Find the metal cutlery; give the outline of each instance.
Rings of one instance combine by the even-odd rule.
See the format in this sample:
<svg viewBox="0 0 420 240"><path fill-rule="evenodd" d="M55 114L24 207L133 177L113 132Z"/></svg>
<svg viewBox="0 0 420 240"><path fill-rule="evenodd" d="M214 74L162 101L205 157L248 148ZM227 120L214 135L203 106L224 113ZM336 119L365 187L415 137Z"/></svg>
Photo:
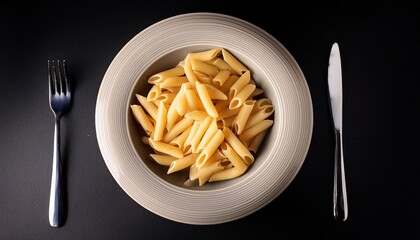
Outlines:
<svg viewBox="0 0 420 240"><path fill-rule="evenodd" d="M330 103L330 107L333 121L335 137L335 151L334 174L333 206L333 214L335 219L345 221L348 216L347 191L346 190L345 173L343 153L343 147L342 110L342 103L343 99L342 92L342 72L340 52L338 44L334 42L330 54L328 72L328 84Z"/></svg>
<svg viewBox="0 0 420 240"><path fill-rule="evenodd" d="M54 61L48 61L49 98L50 107L54 114L55 118L54 145L52 175L50 196L49 205L49 222L52 227L60 227L64 223L65 213L65 204L63 184L62 173L62 161L60 151L60 120L63 114L64 114L71 108L71 87L67 75L66 64L65 60L61 61L60 60Z"/></svg>

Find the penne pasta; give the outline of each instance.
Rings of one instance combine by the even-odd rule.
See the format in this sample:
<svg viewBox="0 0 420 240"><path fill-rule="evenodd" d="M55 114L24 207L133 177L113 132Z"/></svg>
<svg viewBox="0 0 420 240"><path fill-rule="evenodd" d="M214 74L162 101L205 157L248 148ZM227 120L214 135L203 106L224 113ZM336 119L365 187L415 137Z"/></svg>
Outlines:
<svg viewBox="0 0 420 240"><path fill-rule="evenodd" d="M234 168L235 168L240 172L245 172L247 168L247 165L234 149L226 142L223 142L220 147L222 152L232 164Z"/></svg>
<svg viewBox="0 0 420 240"><path fill-rule="evenodd" d="M223 58L227 63L229 65L238 73L240 74L244 74L247 70L248 72L248 68L247 68L237 59L228 51L226 49L222 49L222 52Z"/></svg>
<svg viewBox="0 0 420 240"><path fill-rule="evenodd" d="M176 137L169 142L172 145L176 146L181 149L183 149L184 144L192 128L192 125L189 127L184 131Z"/></svg>
<svg viewBox="0 0 420 240"><path fill-rule="evenodd" d="M144 111L142 107L138 105L130 105L130 107L134 116L136 120L142 127L146 133L146 134L150 136L153 132L154 131L154 127L152 123L145 112Z"/></svg>
<svg viewBox="0 0 420 240"><path fill-rule="evenodd" d="M177 67L163 71L153 75L148 79L148 83L153 84L159 84L161 83L165 80L170 77L177 77L181 76L185 74L184 68L179 66Z"/></svg>
<svg viewBox="0 0 420 240"><path fill-rule="evenodd" d="M167 143L162 142L158 141L154 141L153 139L149 138L149 143L151 147L157 151L177 158L182 158L183 156L183 152L178 148L174 146Z"/></svg>
<svg viewBox="0 0 420 240"><path fill-rule="evenodd" d="M166 88L164 89L170 88L181 87L182 84L188 82L188 81L187 77L183 76L179 76L181 77L172 77L168 78L159 85L161 89L162 88Z"/></svg>
<svg viewBox="0 0 420 240"><path fill-rule="evenodd" d="M189 53L188 56L192 59L194 59L202 61L208 61L217 57L221 53L222 49L223 48L216 48L212 49L205 51L193 53Z"/></svg>
<svg viewBox="0 0 420 240"><path fill-rule="evenodd" d="M208 92L204 84L202 84L199 82L196 83L196 87L198 94L199 98L200 98L203 105L205 109L209 116L217 118L218 117L218 113L214 105L213 104Z"/></svg>
<svg viewBox="0 0 420 240"><path fill-rule="evenodd" d="M260 122L247 129L239 135L239 139L243 142L245 142L251 139L259 133L269 128L273 124L273 120L264 120Z"/></svg>
<svg viewBox="0 0 420 240"><path fill-rule="evenodd" d="M167 111L165 106L163 102L160 102L160 104L158 110L157 119L153 136L154 141L159 141L162 139L164 132L165 128L166 130Z"/></svg>
<svg viewBox="0 0 420 240"><path fill-rule="evenodd" d="M244 128L245 130L266 119L273 114L274 110L274 106L272 105L265 105L264 108L253 113L251 111L251 114ZM255 107L254 108L255 110Z"/></svg>
<svg viewBox="0 0 420 240"><path fill-rule="evenodd" d="M157 116L157 106L152 103L148 101L147 102L147 98L138 94L136 94L137 99L141 105L147 112L152 118L156 120Z"/></svg>
<svg viewBox="0 0 420 240"><path fill-rule="evenodd" d="M159 154L150 154L151 157L159 164L165 166L170 166L173 161L179 159L177 158L172 156Z"/></svg>
<svg viewBox="0 0 420 240"><path fill-rule="evenodd" d="M163 138L164 143L165 142L169 142L179 135L181 133L184 131L193 124L194 120L186 118L184 118L178 122L167 132Z"/></svg>
<svg viewBox="0 0 420 240"><path fill-rule="evenodd" d="M199 181L199 186L203 186L210 178L212 175L224 169L224 167L222 166L220 161L217 162L213 162L213 163L201 168L202 169L198 168L197 176Z"/></svg>
<svg viewBox="0 0 420 240"><path fill-rule="evenodd" d="M210 98L210 99L223 100L227 100L227 96L217 88L212 85L206 84L202 84L205 86Z"/></svg>
<svg viewBox="0 0 420 240"><path fill-rule="evenodd" d="M247 71L242 75L240 76L234 84L230 87L229 94L229 98L231 99L239 93L245 86L249 84L250 80L250 73L251 72Z"/></svg>
<svg viewBox="0 0 420 240"><path fill-rule="evenodd" d="M183 116L187 112L188 104L187 99L185 94L186 90L186 83L183 83L180 90L178 94L179 95L177 100L176 107L176 108L178 115Z"/></svg>
<svg viewBox="0 0 420 240"><path fill-rule="evenodd" d="M237 75L230 75L228 79L227 78L226 82L218 89L227 95L229 94L230 89L233 85L239 78Z"/></svg>
<svg viewBox="0 0 420 240"><path fill-rule="evenodd" d="M249 97L255 89L255 85L251 84L249 84L247 85L241 89L241 90L237 95L233 97L229 105L229 109L233 109L241 107L242 105Z"/></svg>
<svg viewBox="0 0 420 240"><path fill-rule="evenodd" d="M245 128L245 126L250 116L250 114L254 106L255 102L255 100L247 100L240 108L239 112L238 113L233 121L232 126L233 131L238 135L242 133L242 132Z"/></svg>
<svg viewBox="0 0 420 240"><path fill-rule="evenodd" d="M238 75L240 74L234 70L226 61L219 57L216 57L206 62L217 67L219 70L220 71L226 70L233 74Z"/></svg>
<svg viewBox="0 0 420 240"><path fill-rule="evenodd" d="M189 112L190 111L198 110L202 111L205 111L205 109L196 91L197 90L190 89L188 90L186 90L186 95L188 107Z"/></svg>
<svg viewBox="0 0 420 240"><path fill-rule="evenodd" d="M218 181L227 180L231 179L236 178L244 174L245 173L240 171L236 168L234 167L230 167L232 168L225 169L221 171L215 173L209 178L208 182L214 182Z"/></svg>
<svg viewBox="0 0 420 240"><path fill-rule="evenodd" d="M226 81L230 76L231 72L227 70L220 70L216 76L211 80L212 83L215 87L220 88Z"/></svg>
<svg viewBox="0 0 420 240"><path fill-rule="evenodd" d="M255 153L257 153L260 146L267 132L267 129L259 133L252 138L252 141L251 141L249 146L248 147L249 150Z"/></svg>
<svg viewBox="0 0 420 240"><path fill-rule="evenodd" d="M170 174L181 170L189 167L195 163L197 158L198 154L190 154L182 158L172 161L167 172L167 174Z"/></svg>
<svg viewBox="0 0 420 240"><path fill-rule="evenodd" d="M196 121L200 121L204 120L208 116L207 112L203 111L196 110L189 112L184 115L185 119L186 118L192 119Z"/></svg>
<svg viewBox="0 0 420 240"><path fill-rule="evenodd" d="M198 157L196 163L197 167L200 169L206 162L214 153L217 150L224 140L224 136L223 132L219 129L218 129L206 146L204 148Z"/></svg>
<svg viewBox="0 0 420 240"><path fill-rule="evenodd" d="M192 87L195 88L195 84L198 80L198 78L195 74L192 68L190 60L189 55L186 57L184 71L185 69L185 74Z"/></svg>
<svg viewBox="0 0 420 240"><path fill-rule="evenodd" d="M217 125L216 120L217 119L213 118L209 126L206 130L196 150L197 152L201 152L204 148L210 141L214 135L217 131L218 129Z"/></svg>
<svg viewBox="0 0 420 240"><path fill-rule="evenodd" d="M211 123L213 119L213 118L209 116L201 123L191 140L191 149L193 153L196 153L197 151L198 146L201 140Z"/></svg>
<svg viewBox="0 0 420 240"><path fill-rule="evenodd" d="M225 127L224 126L223 131L225 135L226 142L239 154L245 163L248 166L252 164L254 160L254 156L251 154L247 148L241 141L229 128Z"/></svg>
<svg viewBox="0 0 420 240"><path fill-rule="evenodd" d="M268 118L272 115L275 109L270 99L263 96L264 90L257 87L250 70L228 51L222 48L214 48L205 51L188 53L185 58L172 68L159 72L149 77L148 83L152 85L146 95L135 94L139 104L131 104L130 108L135 120L146 133L141 138L142 143L149 146L153 152L150 156L157 164L168 167L167 174L176 174L181 171L188 170L188 178L185 182L185 186L202 186L207 183L235 178L241 176L255 160L252 153L256 154L274 121Z"/></svg>

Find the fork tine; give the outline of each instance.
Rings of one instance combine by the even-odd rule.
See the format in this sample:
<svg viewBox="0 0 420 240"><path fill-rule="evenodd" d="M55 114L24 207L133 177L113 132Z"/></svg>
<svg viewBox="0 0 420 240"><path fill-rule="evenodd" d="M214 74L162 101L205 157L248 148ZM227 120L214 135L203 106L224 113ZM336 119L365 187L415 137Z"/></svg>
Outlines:
<svg viewBox="0 0 420 240"><path fill-rule="evenodd" d="M57 66L54 65L55 70L57 77L55 83L56 81L56 89L58 93L58 94L62 94L63 92L63 86L62 75L61 73L62 71L60 63L60 60L57 60Z"/></svg>
<svg viewBox="0 0 420 240"><path fill-rule="evenodd" d="M50 95L54 95L57 91L56 75L55 70L55 65L54 60L50 61L49 59L48 61L48 77L49 81Z"/></svg>
<svg viewBox="0 0 420 240"><path fill-rule="evenodd" d="M65 93L66 95L70 95L71 93L70 84L67 77L67 73L66 62L64 59L62 62L63 73L64 77L65 89Z"/></svg>

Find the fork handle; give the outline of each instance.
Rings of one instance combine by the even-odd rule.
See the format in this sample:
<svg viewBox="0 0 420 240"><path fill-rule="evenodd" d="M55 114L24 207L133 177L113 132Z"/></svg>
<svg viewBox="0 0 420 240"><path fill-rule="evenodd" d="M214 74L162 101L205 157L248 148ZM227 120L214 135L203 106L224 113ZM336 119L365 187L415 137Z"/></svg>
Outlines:
<svg viewBox="0 0 420 240"><path fill-rule="evenodd" d="M342 131L335 129L335 153L334 176L334 181L333 204L333 211L335 220L340 220L344 221L347 219L348 213L347 196L345 178L343 152L342 135Z"/></svg>
<svg viewBox="0 0 420 240"><path fill-rule="evenodd" d="M62 176L62 169L61 165L62 165L61 159L60 148L60 118L56 117L55 123L54 138L54 145L52 175L50 196L49 209L49 222L52 227L59 227L63 224L65 210L64 201L63 181Z"/></svg>

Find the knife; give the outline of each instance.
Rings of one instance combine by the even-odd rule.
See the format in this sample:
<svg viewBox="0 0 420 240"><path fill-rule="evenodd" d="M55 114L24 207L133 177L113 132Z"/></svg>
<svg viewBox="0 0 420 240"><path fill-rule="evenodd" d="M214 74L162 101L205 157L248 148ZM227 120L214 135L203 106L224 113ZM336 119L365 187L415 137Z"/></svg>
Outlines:
<svg viewBox="0 0 420 240"><path fill-rule="evenodd" d="M328 83L330 106L335 135L335 151L334 174L333 206L333 214L335 219L345 221L348 216L348 210L347 197L344 166L342 134L343 134L342 123L342 103L343 99L342 92L342 73L340 53L338 43L333 43L330 54L328 70Z"/></svg>

